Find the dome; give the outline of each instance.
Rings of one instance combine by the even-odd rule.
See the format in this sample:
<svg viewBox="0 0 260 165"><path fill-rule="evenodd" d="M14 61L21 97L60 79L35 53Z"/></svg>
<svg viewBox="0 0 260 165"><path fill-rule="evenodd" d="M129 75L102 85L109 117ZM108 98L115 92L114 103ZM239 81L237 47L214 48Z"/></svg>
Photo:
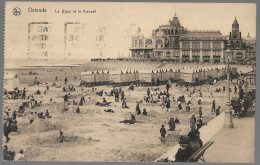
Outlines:
<svg viewBox="0 0 260 165"><path fill-rule="evenodd" d="M180 23L176 14L175 12L175 15L171 21L168 21L171 23L169 24L176 27L180 26Z"/></svg>
<svg viewBox="0 0 260 165"><path fill-rule="evenodd" d="M160 30L156 33L156 37L159 38L163 38L165 35L163 31L161 30Z"/></svg>

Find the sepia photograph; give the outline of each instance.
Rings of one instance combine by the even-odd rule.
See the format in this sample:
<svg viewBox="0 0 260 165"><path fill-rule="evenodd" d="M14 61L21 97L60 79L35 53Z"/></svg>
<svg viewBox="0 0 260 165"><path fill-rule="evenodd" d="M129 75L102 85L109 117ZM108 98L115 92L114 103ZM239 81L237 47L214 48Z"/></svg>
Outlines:
<svg viewBox="0 0 260 165"><path fill-rule="evenodd" d="M146 162L255 163L255 158L256 51L256 27L257 5L253 3L188 3L166 2L60 2L6 1L5 7L3 99L2 161L83 162Z"/></svg>

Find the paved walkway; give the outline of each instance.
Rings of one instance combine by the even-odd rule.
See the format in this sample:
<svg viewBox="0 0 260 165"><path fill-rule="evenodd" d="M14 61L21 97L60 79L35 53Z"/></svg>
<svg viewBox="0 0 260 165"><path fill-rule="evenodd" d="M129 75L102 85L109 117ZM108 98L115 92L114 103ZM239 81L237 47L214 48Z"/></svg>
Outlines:
<svg viewBox="0 0 260 165"><path fill-rule="evenodd" d="M200 131L200 136L204 144L212 138L218 131L222 129L224 120L224 113L221 113L220 115L214 118L214 119L207 123L207 125L202 127L199 131ZM156 162L163 159L168 158L169 161L174 161L175 159L174 157L177 152L179 148L179 147L178 143L177 145L173 146L173 148L172 148L166 152L162 154L163 155L154 161Z"/></svg>
<svg viewBox="0 0 260 165"><path fill-rule="evenodd" d="M239 118L233 118L234 128L223 128L225 113L223 112L217 117L209 122L207 126L202 127L200 130L201 138L204 144L208 141L214 141L213 145L207 149L204 155L205 161L209 163L213 162L224 163L222 162L233 163L254 163L254 143L255 121L255 117L250 117L238 119ZM174 156L179 148L179 145L177 145L165 153L155 161L167 158L171 161L175 160Z"/></svg>
<svg viewBox="0 0 260 165"><path fill-rule="evenodd" d="M216 135L211 138L215 142L214 143L211 147L207 149L204 155L206 162L223 163L223 162L228 163L254 163L254 150L255 150L254 146L255 137L254 139L255 133L255 117L245 117L247 118L243 118L239 119L237 118L233 118L234 128L222 128Z"/></svg>

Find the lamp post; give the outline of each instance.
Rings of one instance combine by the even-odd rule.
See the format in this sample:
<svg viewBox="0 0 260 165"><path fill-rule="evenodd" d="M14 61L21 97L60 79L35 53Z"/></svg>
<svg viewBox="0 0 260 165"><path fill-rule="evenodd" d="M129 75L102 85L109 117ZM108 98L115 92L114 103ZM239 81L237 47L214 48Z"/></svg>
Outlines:
<svg viewBox="0 0 260 165"><path fill-rule="evenodd" d="M235 127L233 125L232 118L232 114L230 102L230 68L229 55L231 50L232 57L233 55L233 51L231 48L230 51L228 51L228 55L227 59L228 57L227 68L227 91L226 89L227 93L227 100L225 114L224 124L224 128L231 128ZM228 46L230 46L229 43Z"/></svg>

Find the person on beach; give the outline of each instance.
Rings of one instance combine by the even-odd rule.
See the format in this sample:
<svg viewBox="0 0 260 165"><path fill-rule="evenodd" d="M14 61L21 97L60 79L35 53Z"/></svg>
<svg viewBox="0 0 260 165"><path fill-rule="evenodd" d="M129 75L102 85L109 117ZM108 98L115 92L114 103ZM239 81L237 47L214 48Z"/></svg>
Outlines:
<svg viewBox="0 0 260 165"><path fill-rule="evenodd" d="M167 132L166 133L166 128L165 130L163 123L160 130L161 137L160 138L162 143L163 143L167 142L165 140L165 136Z"/></svg>

